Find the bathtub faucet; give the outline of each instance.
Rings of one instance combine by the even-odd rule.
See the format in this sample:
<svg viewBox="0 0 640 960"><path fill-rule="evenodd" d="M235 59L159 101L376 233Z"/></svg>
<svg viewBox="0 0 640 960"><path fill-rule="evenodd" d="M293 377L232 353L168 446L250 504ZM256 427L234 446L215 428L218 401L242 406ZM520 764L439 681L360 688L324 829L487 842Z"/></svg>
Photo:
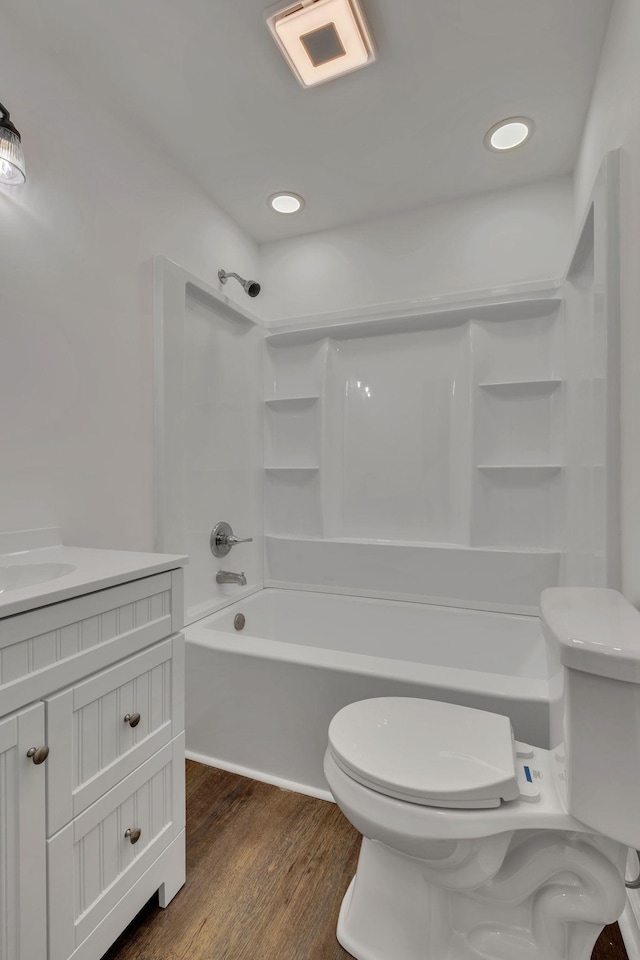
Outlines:
<svg viewBox="0 0 640 960"><path fill-rule="evenodd" d="M244 586L248 583L244 572L238 573L220 570L216 576L216 582L219 584L233 583Z"/></svg>

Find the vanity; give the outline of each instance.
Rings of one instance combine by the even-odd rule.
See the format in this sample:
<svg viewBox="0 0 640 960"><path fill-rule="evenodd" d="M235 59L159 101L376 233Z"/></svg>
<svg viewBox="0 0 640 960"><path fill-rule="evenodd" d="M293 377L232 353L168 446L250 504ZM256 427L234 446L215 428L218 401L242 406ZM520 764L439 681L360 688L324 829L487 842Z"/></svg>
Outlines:
<svg viewBox="0 0 640 960"><path fill-rule="evenodd" d="M184 716L183 557L63 547L57 529L0 535L0 960L98 960L156 890L162 907L167 905L185 881Z"/></svg>

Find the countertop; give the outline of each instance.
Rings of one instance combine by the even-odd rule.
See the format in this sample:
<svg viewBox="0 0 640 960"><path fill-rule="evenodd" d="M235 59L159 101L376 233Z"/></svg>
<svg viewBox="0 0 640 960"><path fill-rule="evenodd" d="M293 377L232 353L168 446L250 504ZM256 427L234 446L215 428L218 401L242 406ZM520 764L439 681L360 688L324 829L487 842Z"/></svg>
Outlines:
<svg viewBox="0 0 640 960"><path fill-rule="evenodd" d="M53 542L57 538L55 528L50 528L44 537L34 538L35 531L27 531L31 536L25 539L27 549L13 549L22 545L13 533L10 540L0 533L0 571L10 578L12 567L39 564L72 566L73 570L43 582L11 589L3 589L0 581L0 619L9 616L130 581L184 566L189 561L186 556L155 553L148 553L66 546ZM36 546L38 539L46 544Z"/></svg>

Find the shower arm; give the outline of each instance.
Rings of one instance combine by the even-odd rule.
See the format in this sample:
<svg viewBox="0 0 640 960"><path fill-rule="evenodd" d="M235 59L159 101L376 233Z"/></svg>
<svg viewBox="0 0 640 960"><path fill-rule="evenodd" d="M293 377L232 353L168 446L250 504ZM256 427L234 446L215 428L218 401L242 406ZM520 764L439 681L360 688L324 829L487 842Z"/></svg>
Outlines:
<svg viewBox="0 0 640 960"><path fill-rule="evenodd" d="M261 286L256 280L247 280L235 272L228 272L221 268L218 271L218 278L221 283L225 284L230 276L231 277L235 278L240 284L245 292L252 298L256 297L260 292Z"/></svg>

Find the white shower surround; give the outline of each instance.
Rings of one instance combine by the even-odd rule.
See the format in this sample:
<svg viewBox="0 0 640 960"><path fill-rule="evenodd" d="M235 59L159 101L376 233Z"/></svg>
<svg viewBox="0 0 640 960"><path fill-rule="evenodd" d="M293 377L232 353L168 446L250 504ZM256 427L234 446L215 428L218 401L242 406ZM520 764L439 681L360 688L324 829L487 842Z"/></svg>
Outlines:
<svg viewBox="0 0 640 960"><path fill-rule="evenodd" d="M517 739L544 746L549 738L548 687L544 643L538 618L449 608L428 604L362 598L302 591L265 589L191 625L187 632L187 753L193 759L329 800L323 769L327 727L337 711L350 702L374 696L411 696L454 702L511 716ZM247 620L241 633L234 628L234 618L241 612Z"/></svg>
<svg viewBox="0 0 640 960"><path fill-rule="evenodd" d="M563 303L555 289L546 293L440 307L416 316L384 317L360 323L307 326L267 333L265 367L266 417L266 483L265 490L266 580L271 585L326 589L535 614L540 590L559 581L563 538L561 515L563 491Z"/></svg>
<svg viewBox="0 0 640 960"><path fill-rule="evenodd" d="M188 648L196 667L187 696L204 683L204 696L194 695L193 706L253 688L255 677L268 674L284 685L270 704L275 717L302 729L311 716L309 756L313 741L326 736L326 707L313 710L307 693L322 677L322 687L340 689L356 672L347 663L352 656L376 661L383 674L363 670L364 681L345 695L356 699L388 693L397 669L407 674L407 661L317 649L256 636L250 651L246 641L195 622L269 586L319 592L533 614L542 587L556 584L617 585L619 579L618 450L617 155L610 155L604 164L566 277L553 283L478 292L322 317L269 328L175 265L158 259L156 275L158 394L158 548L191 553L193 563L187 593ZM427 424L439 458L412 461L407 436L420 422L406 397L421 372L423 359L431 409L444 410L444 422ZM443 690L457 703L474 690L495 698L506 681L483 671L468 671L454 655ZM254 536L254 543L238 546L222 564L208 552L209 529L221 519L230 520L239 536ZM191 725L190 752L222 762L224 750L210 747L225 725L213 730L203 715ZM377 444L366 404L386 383L391 413L380 421L387 435ZM261 743L263 714L246 706L242 727L226 726L230 743L240 727L247 743ZM435 510L416 510L417 468L432 470ZM220 567L248 572L247 587L217 586L214 575ZM517 720L521 690L517 676L501 707ZM194 404L205 404L209 420L205 434L189 418ZM336 450L335 431L347 419L353 440ZM363 485L358 447L379 490ZM237 765L272 780L281 774L237 760ZM429 696L435 667L425 665L421 696ZM300 679L312 656L320 657L313 682ZM389 361L394 352L410 365L407 378ZM402 457L384 456L390 442L404 444ZM264 365L266 391L262 400L255 374ZM293 783L306 783L303 769L282 775ZM226 662L224 690L215 685L222 658ZM326 633L336 633L336 622L324 617ZM369 380L357 375L365 356ZM398 468L406 454L415 471ZM196 465L186 455L190 448L202 457Z"/></svg>

